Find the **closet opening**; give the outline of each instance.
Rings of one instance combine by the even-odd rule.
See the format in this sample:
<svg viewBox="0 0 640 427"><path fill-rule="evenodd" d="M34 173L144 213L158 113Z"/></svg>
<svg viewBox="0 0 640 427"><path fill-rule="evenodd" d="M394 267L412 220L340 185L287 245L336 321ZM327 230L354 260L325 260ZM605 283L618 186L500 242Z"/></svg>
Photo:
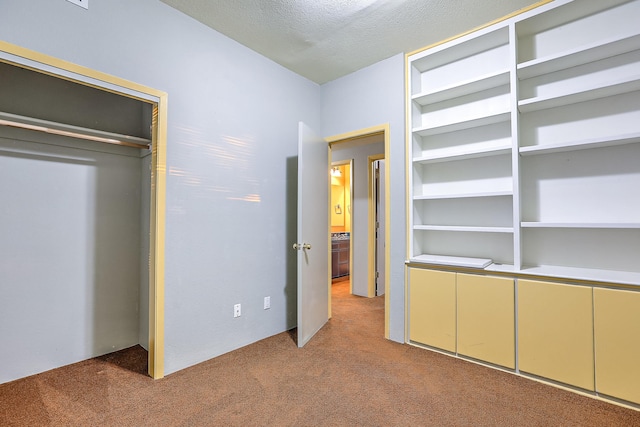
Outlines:
<svg viewBox="0 0 640 427"><path fill-rule="evenodd" d="M0 292L5 296L0 303L2 315L0 362L3 367L0 383L6 382L137 345L148 351L148 373L155 378L163 377L163 330L164 156L166 137L166 94L2 42L0 49L0 191L5 199L0 214L0 226L5 237L0 243Z"/></svg>

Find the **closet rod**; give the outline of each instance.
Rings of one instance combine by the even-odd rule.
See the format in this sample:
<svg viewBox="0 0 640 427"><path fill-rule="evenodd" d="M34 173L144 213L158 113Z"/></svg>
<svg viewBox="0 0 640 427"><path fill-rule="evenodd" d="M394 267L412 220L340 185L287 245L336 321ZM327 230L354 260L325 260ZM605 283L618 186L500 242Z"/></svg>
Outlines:
<svg viewBox="0 0 640 427"><path fill-rule="evenodd" d="M107 132L65 124L44 120L2 112L0 112L0 125L13 127L43 132L58 135L100 142L143 149L149 149L151 141L147 139L114 133Z"/></svg>

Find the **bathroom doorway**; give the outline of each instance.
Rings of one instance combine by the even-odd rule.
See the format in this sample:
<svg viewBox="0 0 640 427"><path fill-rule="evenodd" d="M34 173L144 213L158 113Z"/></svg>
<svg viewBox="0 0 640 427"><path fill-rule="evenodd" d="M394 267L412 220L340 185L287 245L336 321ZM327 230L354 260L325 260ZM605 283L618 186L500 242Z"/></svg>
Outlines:
<svg viewBox="0 0 640 427"><path fill-rule="evenodd" d="M332 163L330 175L331 186L330 215L331 239L331 278L333 283L350 279L352 254L351 236L353 215L352 217L352 197L353 193L352 182L353 159L347 159ZM351 287L349 292L353 293Z"/></svg>
<svg viewBox="0 0 640 427"><path fill-rule="evenodd" d="M351 227L349 233L351 267L349 272L350 290L352 294L365 297L372 297L376 296L375 285L375 213L370 210L376 206L372 202L373 189L370 164L370 156L379 159L384 158L389 149L389 125L383 125L327 138L330 145L330 156L328 168L348 162L351 164L351 192L350 205ZM385 269L383 275L388 275L388 260L389 236L386 231L381 237L383 241ZM387 296L385 300L385 336L388 336L388 319L389 313ZM389 200L388 184L381 194L387 202ZM384 221L388 221L388 209L389 203L384 203L386 213ZM329 314L332 301L329 297ZM385 179L388 183L388 170ZM388 286L384 293L388 295ZM383 283L388 284L388 278ZM388 226L383 228L388 231Z"/></svg>

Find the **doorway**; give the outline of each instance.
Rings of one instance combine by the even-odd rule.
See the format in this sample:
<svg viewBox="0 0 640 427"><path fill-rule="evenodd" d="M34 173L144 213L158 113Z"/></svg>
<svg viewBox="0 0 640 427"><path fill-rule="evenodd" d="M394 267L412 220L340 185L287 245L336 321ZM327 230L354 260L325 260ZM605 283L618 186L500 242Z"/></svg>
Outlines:
<svg viewBox="0 0 640 427"><path fill-rule="evenodd" d="M148 246L148 259L143 260L144 270L142 274L148 276L148 321L148 374L154 378L162 378L164 374L164 255L166 144L167 122L167 94L150 88L7 43L0 41L0 62L44 75L58 81L69 83L101 92L105 94L139 102L149 106L150 128L149 138L151 145L148 156L141 162L148 167L149 177L143 186L149 197L145 242L141 246ZM80 126L70 126L64 123L60 126L49 120L45 120L46 124L35 122L29 118L27 126L31 120L32 129L24 132L44 132L48 134L58 132L56 138L70 137L65 132L79 141L89 139L92 144L123 142L111 135L104 136L101 131L93 132ZM2 118L6 122L12 122L12 128L16 123L24 122L25 116L8 113ZM91 168L91 164L74 161L72 169L82 174ZM55 166L54 155L50 155L47 159L31 155L30 160L48 161L47 165ZM49 320L40 316L32 320L44 324ZM40 198L41 203L45 203L45 199Z"/></svg>
<svg viewBox="0 0 640 427"><path fill-rule="evenodd" d="M389 142L389 124L354 131L326 138L330 147L328 171L332 164L354 158L352 170L352 193L351 214L352 218L351 241L351 269L350 274L351 290L352 294L368 297L375 297L375 263L370 262L375 251L375 242L374 233L370 218L370 208L372 194L368 158L377 155L385 158L390 151ZM389 244L390 236L388 231L389 205L389 173L388 169L384 179L387 184L384 189L385 209L384 255L385 295L385 338L389 338L389 288L388 284ZM359 165L356 157L349 154L354 150L358 150L364 163ZM364 188L364 197L358 199L357 194L359 184ZM331 288L329 288L329 315L331 315ZM363 175L359 176L358 170L362 171ZM364 218L359 221L360 213Z"/></svg>
<svg viewBox="0 0 640 427"><path fill-rule="evenodd" d="M330 209L331 245L331 276L332 282L349 280L352 269L352 252L353 248L351 244L352 218L352 181L353 159L347 159L342 161L332 162L330 177L331 184L330 189Z"/></svg>

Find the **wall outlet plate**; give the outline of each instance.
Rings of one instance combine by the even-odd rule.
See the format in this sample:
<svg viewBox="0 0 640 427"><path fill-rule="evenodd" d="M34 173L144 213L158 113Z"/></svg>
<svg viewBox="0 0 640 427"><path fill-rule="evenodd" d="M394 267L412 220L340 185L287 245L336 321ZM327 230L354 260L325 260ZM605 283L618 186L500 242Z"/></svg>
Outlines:
<svg viewBox="0 0 640 427"><path fill-rule="evenodd" d="M235 304L234 307L234 318L242 316L241 315L241 304Z"/></svg>
<svg viewBox="0 0 640 427"><path fill-rule="evenodd" d="M266 296L265 298L264 296L264 308L265 310L270 309L270 296Z"/></svg>
<svg viewBox="0 0 640 427"><path fill-rule="evenodd" d="M88 2L90 1L88 0L67 0L67 1L84 8L87 9L89 8Z"/></svg>

